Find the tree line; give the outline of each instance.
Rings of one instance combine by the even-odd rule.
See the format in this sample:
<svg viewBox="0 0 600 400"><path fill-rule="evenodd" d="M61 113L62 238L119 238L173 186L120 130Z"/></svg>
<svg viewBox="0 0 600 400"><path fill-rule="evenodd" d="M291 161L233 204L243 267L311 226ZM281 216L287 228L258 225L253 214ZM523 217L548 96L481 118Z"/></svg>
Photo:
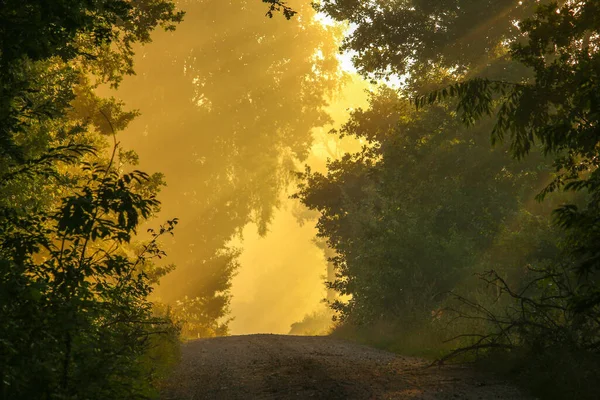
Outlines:
<svg viewBox="0 0 600 400"><path fill-rule="evenodd" d="M161 173L149 174L136 169L138 154L121 145L120 133L140 114L113 97L99 95L106 86L117 88L126 77L135 73L135 53L159 28L171 33L185 16L171 0L105 0L101 1L6 1L0 9L0 319L0 397L4 399L155 399L159 383L177 357L181 325L172 308L148 299L160 279L175 268L163 260L162 238L171 235L178 221L176 217L147 230L144 241L137 237L141 224L151 220L161 210L157 195L165 183ZM260 3L269 18L280 12L288 19L296 13L283 2L266 0Z"/></svg>
<svg viewBox="0 0 600 400"><path fill-rule="evenodd" d="M152 398L176 355L182 326L190 336L226 334L230 283L239 253L225 244L249 222L265 230L296 165L308 156L312 128L328 123L325 97L340 88L334 42L342 33L313 22L310 6L273 1L235 2L144 0L21 2L10 0L0 10L0 395L5 399ZM367 80L399 80L399 89L383 85L370 94L369 108L353 110L350 119L332 134L360 139L364 149L330 162L326 173L301 171L297 196L307 208L318 211L318 228L336 275L327 284L343 296L330 302L338 320L336 332L408 353L428 354L442 361L479 359L504 360L510 370L547 398L594 398L598 371L600 290L598 284L598 155L600 8L599 1L390 1L321 0L315 10L352 26L340 49L354 54L353 64ZM138 237L141 224L153 220L162 208L156 196L165 186L164 174L138 171L139 156L121 144L119 132L137 129L138 113L110 95L102 96L107 85L127 92L125 77L141 71L135 79L145 81L166 71L172 78L148 97L150 130L186 137L188 154L181 160L193 174L172 195L184 213L193 206L212 211L201 215L183 215L185 238L166 247L182 267L168 278L175 265L165 262L164 238L172 234L179 219L171 218L149 230L143 240ZM184 284L182 293L168 295L173 307L149 299L162 277ZM282 36L270 25L249 24L244 13L256 5L270 18L281 12ZM195 29L186 29L179 6L205 18ZM177 28L186 37L178 48L157 31ZM160 53L146 54L141 46L156 37ZM182 94L174 105L164 102L171 91ZM162 170L170 167L159 154L155 161ZM209 126L213 135L197 135L201 126ZM173 113L184 111L191 117L182 122ZM227 18L244 29L228 29ZM184 189L199 184L189 196ZM300 39L305 47L288 45Z"/></svg>
<svg viewBox="0 0 600 400"><path fill-rule="evenodd" d="M306 206L320 213L317 224L320 235L334 251L335 278L327 284L344 296L330 303L340 321L336 333L405 352L429 355L441 361L483 359L504 360L507 368L545 398L594 398L598 367L600 296L598 282L598 91L600 66L599 1L445 1L367 2L322 0L316 7L335 20L350 22L352 28L341 49L352 52L355 66L366 79L401 81L397 90L384 85L371 94L369 108L355 110L348 121L332 134L360 138L365 144L363 150L330 162L326 173L313 172L308 166L299 176L301 184L296 195Z"/></svg>

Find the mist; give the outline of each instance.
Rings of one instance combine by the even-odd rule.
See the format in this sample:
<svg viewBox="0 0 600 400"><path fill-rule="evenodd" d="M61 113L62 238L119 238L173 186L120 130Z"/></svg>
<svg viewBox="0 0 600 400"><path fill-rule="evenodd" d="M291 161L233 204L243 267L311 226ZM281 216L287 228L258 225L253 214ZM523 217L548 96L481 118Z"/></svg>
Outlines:
<svg viewBox="0 0 600 400"><path fill-rule="evenodd" d="M2 2L0 16L0 399L300 398L336 399L416 397L501 398L596 399L600 380L600 96L600 1L585 0L561 2L506 0L485 1L289 0L33 0Z"/></svg>
<svg viewBox="0 0 600 400"><path fill-rule="evenodd" d="M139 156L141 170L163 173L166 184L160 191L161 210L155 222L177 217L180 222L174 237L165 242L167 254L177 268L163 279L153 295L156 301L189 307L195 300L210 335L230 329L229 333L288 333L291 324L324 307L327 260L322 248L314 244L316 215L308 213L298 201L288 199L296 190L294 174L308 164L316 170L325 170L327 161L361 146L355 139L340 140L328 134L329 130L343 123L351 110L366 104L368 84L348 70L349 62L337 52L344 26L321 22L308 2L290 2L300 16L292 20L264 18L264 9L259 2L181 1L178 5L186 10L185 22L174 32L157 32L152 43L136 49L136 75L124 78L115 94L130 107L141 112L121 140L124 147L134 149ZM204 336L207 331L189 333Z"/></svg>

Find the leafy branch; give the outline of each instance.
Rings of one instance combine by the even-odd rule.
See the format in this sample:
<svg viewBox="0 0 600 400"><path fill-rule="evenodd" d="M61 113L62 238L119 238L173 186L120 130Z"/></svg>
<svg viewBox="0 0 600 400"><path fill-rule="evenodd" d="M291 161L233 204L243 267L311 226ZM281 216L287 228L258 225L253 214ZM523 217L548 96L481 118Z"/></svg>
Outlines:
<svg viewBox="0 0 600 400"><path fill-rule="evenodd" d="M298 13L290 7L286 5L286 2L278 0L261 0L265 3L270 4L269 8L266 14L269 18L273 18L275 12L282 12L285 18L289 20Z"/></svg>

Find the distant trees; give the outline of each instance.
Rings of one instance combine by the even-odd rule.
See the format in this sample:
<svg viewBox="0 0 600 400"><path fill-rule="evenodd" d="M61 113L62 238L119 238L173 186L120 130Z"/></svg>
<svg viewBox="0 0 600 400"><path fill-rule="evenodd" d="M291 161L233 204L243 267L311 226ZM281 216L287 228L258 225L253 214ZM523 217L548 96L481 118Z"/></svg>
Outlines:
<svg viewBox="0 0 600 400"><path fill-rule="evenodd" d="M157 290L162 299L171 303L177 302L197 331L188 334L212 335L226 331L231 279L237 267L238 250L229 248L230 240L248 224L254 223L263 234L292 179L298 163L307 157L312 141L311 130L330 122L325 110L327 96L335 92L342 82L336 57L338 40L341 36L340 28L326 28L313 18L315 13L307 2L287 2L297 14L289 21L281 16L272 19L264 18L265 5L255 0L241 1L187 0L179 3L193 23L183 24L175 32L155 36L152 46L137 52L135 77L129 78L119 87L119 95L144 114L131 125L129 139L149 167L165 173L169 185L161 194L163 201L163 214L181 218L177 236L169 248L169 254L178 267Z"/></svg>

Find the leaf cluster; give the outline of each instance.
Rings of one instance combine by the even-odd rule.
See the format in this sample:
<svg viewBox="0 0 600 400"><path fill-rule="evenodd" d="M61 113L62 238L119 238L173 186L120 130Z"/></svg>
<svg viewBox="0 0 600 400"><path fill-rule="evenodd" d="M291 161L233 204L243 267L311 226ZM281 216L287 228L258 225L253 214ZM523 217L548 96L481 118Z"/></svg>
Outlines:
<svg viewBox="0 0 600 400"><path fill-rule="evenodd" d="M1 319L9 322L0 330L2 362L0 368L3 383L0 388L3 398L19 399L42 398L146 398L152 391L151 381L143 374L152 374L135 363L144 354L153 335L176 335L177 330L167 317L154 317L147 297L152 291L151 281L142 265L164 255L157 242L162 235L171 233L177 221L171 221L152 236L152 240L136 254L129 255L126 246L142 219L147 218L157 203L155 199L136 194L131 185L149 178L145 174L137 172L121 176L108 170L106 166L90 165L89 180L75 190L75 194L65 197L54 213L41 210L24 216L4 207L0 221L0 256L2 263L0 286ZM149 384L139 386L143 379Z"/></svg>

